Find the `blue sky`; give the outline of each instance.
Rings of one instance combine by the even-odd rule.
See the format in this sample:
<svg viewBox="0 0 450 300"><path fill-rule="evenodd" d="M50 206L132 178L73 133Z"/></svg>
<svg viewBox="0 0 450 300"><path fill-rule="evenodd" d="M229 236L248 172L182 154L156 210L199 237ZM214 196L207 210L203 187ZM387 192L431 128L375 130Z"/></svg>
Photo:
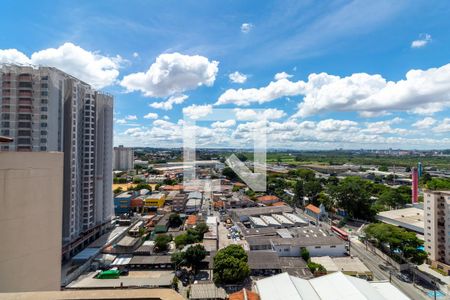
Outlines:
<svg viewBox="0 0 450 300"><path fill-rule="evenodd" d="M274 148L315 149L352 148L391 148L425 149L450 148L450 22L450 4L446 1L223 1L198 1L37 1L25 3L16 1L4 2L0 14L0 62L17 62L55 66L115 96L115 143L131 146L179 146L182 142L182 130L185 118L197 119L198 144L207 147L247 146L251 144L252 132L266 132L268 146ZM221 115L221 108L237 114L221 121L199 121L205 115Z"/></svg>

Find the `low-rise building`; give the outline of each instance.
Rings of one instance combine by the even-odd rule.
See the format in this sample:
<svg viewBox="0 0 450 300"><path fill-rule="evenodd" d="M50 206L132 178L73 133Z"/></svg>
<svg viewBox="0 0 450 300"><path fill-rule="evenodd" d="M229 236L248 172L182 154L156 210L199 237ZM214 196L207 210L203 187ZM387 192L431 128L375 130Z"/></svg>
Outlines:
<svg viewBox="0 0 450 300"><path fill-rule="evenodd" d="M164 206L166 197L167 196L163 193L156 193L146 196L144 199L144 209L148 211L154 211Z"/></svg>
<svg viewBox="0 0 450 300"><path fill-rule="evenodd" d="M379 221L389 224L404 228L408 230L413 231L421 235L425 234L424 233L424 210L420 208L416 207L408 207L410 208L405 208L394 210L379 212L375 218Z"/></svg>
<svg viewBox="0 0 450 300"><path fill-rule="evenodd" d="M288 273L283 273L256 281L256 292L259 293L261 300L283 300L287 299L292 300L330 300L341 299L364 300L390 300L394 299L399 300L409 300L409 298L393 285L387 281L381 282L369 282L363 279L355 278L344 274L340 272L335 273L308 280L289 275Z"/></svg>
<svg viewBox="0 0 450 300"><path fill-rule="evenodd" d="M252 216L270 215L275 214L290 213L294 212L292 208L288 206L268 206L264 207L253 207L249 208L233 209L229 210L229 212L234 221L238 222L242 222L249 221L249 217Z"/></svg>
<svg viewBox="0 0 450 300"><path fill-rule="evenodd" d="M136 196L136 192L134 191L128 191L120 194L115 197L114 198L114 210L116 215L127 213L130 211L131 204L132 198L133 200Z"/></svg>
<svg viewBox="0 0 450 300"><path fill-rule="evenodd" d="M280 200L277 196L273 195L267 195L263 196L257 197L257 201L266 205L270 205L274 203L279 202Z"/></svg>
<svg viewBox="0 0 450 300"><path fill-rule="evenodd" d="M169 225L169 219L170 215L169 214L165 214L156 224L154 228L154 233L158 234L159 233L165 233L168 231Z"/></svg>
<svg viewBox="0 0 450 300"><path fill-rule="evenodd" d="M311 260L316 263L321 264L326 269L328 274L336 272L341 272L348 275L369 280L373 280L373 273L364 264L358 257L338 257L323 256L319 257L311 257Z"/></svg>

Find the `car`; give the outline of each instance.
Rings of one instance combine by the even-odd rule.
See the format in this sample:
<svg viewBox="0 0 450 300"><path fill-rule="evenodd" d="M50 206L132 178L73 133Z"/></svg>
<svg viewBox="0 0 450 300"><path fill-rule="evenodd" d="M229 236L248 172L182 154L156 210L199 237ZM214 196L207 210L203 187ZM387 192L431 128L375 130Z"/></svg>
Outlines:
<svg viewBox="0 0 450 300"><path fill-rule="evenodd" d="M386 266L382 264L379 264L378 266L381 270L385 271L389 271L389 267Z"/></svg>
<svg viewBox="0 0 450 300"><path fill-rule="evenodd" d="M397 278L402 281L408 283L412 283L412 279L407 275L403 273L400 273L396 275Z"/></svg>

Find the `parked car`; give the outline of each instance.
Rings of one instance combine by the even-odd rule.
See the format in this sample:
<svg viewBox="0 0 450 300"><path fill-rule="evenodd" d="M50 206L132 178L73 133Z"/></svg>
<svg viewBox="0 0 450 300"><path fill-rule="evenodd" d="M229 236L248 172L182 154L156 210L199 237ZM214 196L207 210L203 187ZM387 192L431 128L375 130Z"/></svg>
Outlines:
<svg viewBox="0 0 450 300"><path fill-rule="evenodd" d="M379 264L378 266L381 270L385 271L389 271L389 267L386 266L382 264Z"/></svg>
<svg viewBox="0 0 450 300"><path fill-rule="evenodd" d="M406 274L402 273L400 273L396 275L397 278L402 281L408 283L412 283L412 279Z"/></svg>

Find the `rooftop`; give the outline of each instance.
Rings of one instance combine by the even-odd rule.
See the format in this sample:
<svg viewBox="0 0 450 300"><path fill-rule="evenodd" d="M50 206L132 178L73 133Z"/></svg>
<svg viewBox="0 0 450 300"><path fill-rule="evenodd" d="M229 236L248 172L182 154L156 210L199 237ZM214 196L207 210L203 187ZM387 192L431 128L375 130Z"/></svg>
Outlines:
<svg viewBox="0 0 450 300"><path fill-rule="evenodd" d="M240 291L230 294L228 298L230 300L260 300L260 298L258 294L249 290L245 288Z"/></svg>
<svg viewBox="0 0 450 300"><path fill-rule="evenodd" d="M346 275L340 272L335 273L308 280L302 279L297 277L291 276L287 273L280 274L256 281L256 286L262 300L283 300L287 299L294 300L338 300L342 299L363 300L386 300L390 299L403 300L408 300L409 298L388 282L378 283L374 284L365 280Z"/></svg>
<svg viewBox="0 0 450 300"><path fill-rule="evenodd" d="M254 207L250 208L232 209L230 211L231 214L234 214L239 217L242 216L254 216L268 214L268 215L276 213L291 212L294 210L290 207L286 206L268 206L266 207Z"/></svg>
<svg viewBox="0 0 450 300"><path fill-rule="evenodd" d="M220 287L217 287L215 284L211 283L197 283L199 284L195 284L191 285L190 295L190 299L226 299L227 295L224 289Z"/></svg>
<svg viewBox="0 0 450 300"><path fill-rule="evenodd" d="M424 230L424 213L423 209L421 209L414 207L409 207L411 208L406 208L394 210L379 212L376 217L379 221L393 225L402 227L419 232L423 234Z"/></svg>
<svg viewBox="0 0 450 300"><path fill-rule="evenodd" d="M305 210L309 210L316 214L320 214L320 208L319 208L312 204L310 204L306 206L305 209Z"/></svg>

